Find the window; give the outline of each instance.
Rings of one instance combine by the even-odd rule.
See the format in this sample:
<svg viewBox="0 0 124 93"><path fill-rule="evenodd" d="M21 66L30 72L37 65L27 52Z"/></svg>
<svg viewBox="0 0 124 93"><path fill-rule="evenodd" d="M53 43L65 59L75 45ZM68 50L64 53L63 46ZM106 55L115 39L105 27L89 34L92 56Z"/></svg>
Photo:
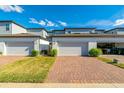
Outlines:
<svg viewBox="0 0 124 93"><path fill-rule="evenodd" d="M7 31L11 30L9 28L9 24L6 24L6 31Z"/></svg>
<svg viewBox="0 0 124 93"><path fill-rule="evenodd" d="M68 31L69 34L71 34L71 31Z"/></svg>

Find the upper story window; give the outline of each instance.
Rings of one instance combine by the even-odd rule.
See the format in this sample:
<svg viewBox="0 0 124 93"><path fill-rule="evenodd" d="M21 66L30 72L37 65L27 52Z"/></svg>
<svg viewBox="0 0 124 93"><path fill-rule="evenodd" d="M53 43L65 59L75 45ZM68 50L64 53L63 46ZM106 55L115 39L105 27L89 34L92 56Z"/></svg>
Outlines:
<svg viewBox="0 0 124 93"><path fill-rule="evenodd" d="M6 31L9 31L10 29L9 24L6 24Z"/></svg>
<svg viewBox="0 0 124 93"><path fill-rule="evenodd" d="M71 34L71 31L68 31L68 34Z"/></svg>

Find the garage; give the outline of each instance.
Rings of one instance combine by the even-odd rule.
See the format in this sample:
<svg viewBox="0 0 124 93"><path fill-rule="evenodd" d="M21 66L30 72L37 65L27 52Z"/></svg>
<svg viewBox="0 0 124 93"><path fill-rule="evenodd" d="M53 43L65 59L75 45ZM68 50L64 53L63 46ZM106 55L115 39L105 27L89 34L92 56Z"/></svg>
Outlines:
<svg viewBox="0 0 124 93"><path fill-rule="evenodd" d="M76 56L87 55L88 53L88 43L80 43L82 42L76 43L77 42L73 43L68 42L70 43L65 42L67 43L58 43L59 48L58 46L59 51L58 56Z"/></svg>
<svg viewBox="0 0 124 93"><path fill-rule="evenodd" d="M15 53L17 56L25 56L30 55L32 50L33 50L33 42L8 42L7 41L6 46L7 55L14 55L15 57Z"/></svg>

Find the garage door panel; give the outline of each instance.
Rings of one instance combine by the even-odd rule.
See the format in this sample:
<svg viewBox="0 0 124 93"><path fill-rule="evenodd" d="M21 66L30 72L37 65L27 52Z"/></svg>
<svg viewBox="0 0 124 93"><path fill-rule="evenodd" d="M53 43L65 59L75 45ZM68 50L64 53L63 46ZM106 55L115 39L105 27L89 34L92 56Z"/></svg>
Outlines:
<svg viewBox="0 0 124 93"><path fill-rule="evenodd" d="M30 42L13 42L5 44L7 45L7 55L30 55L31 53L32 48L33 50L33 43L32 42L28 43Z"/></svg>
<svg viewBox="0 0 124 93"><path fill-rule="evenodd" d="M88 47L87 48L87 43L59 43L59 56L76 56L87 55L87 51Z"/></svg>

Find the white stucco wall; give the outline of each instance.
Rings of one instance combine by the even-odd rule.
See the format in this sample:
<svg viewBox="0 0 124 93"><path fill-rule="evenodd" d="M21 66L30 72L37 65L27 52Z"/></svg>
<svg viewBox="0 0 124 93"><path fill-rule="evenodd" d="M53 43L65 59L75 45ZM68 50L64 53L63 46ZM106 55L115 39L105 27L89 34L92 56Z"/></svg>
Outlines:
<svg viewBox="0 0 124 93"><path fill-rule="evenodd" d="M28 33L35 34L35 35L39 35L45 38L49 35L48 34L44 29L28 29L28 31L27 29Z"/></svg>
<svg viewBox="0 0 124 93"><path fill-rule="evenodd" d="M33 45L33 48L36 50L40 51L40 39L38 38L28 38L24 37L26 38L22 37L23 38L0 38L0 51L3 51L3 53L5 56L7 51L6 50L6 45L9 41L9 43L13 42L17 42L20 43L18 42L22 43L24 42L27 43L25 42L30 43L30 41ZM4 48L4 49L3 50L3 48ZM15 55L16 55L16 54L15 53Z"/></svg>
<svg viewBox="0 0 124 93"><path fill-rule="evenodd" d="M12 34L25 33L27 33L27 30L24 28L17 25L13 23L12 24Z"/></svg>
<svg viewBox="0 0 124 93"><path fill-rule="evenodd" d="M40 51L40 39L38 39L34 41L34 50Z"/></svg>
<svg viewBox="0 0 124 93"><path fill-rule="evenodd" d="M97 48L97 42L88 42L88 51L92 49L93 48Z"/></svg>
<svg viewBox="0 0 124 93"><path fill-rule="evenodd" d="M0 25L0 34L11 34L12 32L12 24L7 22L1 22ZM6 31L6 24L9 24L9 31Z"/></svg>
<svg viewBox="0 0 124 93"><path fill-rule="evenodd" d="M54 37L53 36L52 41L63 42L109 42L107 43L111 42L115 43L116 42L124 42L124 38L122 37L116 37L118 38L114 37L76 37L78 38L74 37Z"/></svg>
<svg viewBox="0 0 124 93"><path fill-rule="evenodd" d="M0 42L0 52L1 52L4 54L2 55L6 55L6 49L5 42Z"/></svg>
<svg viewBox="0 0 124 93"><path fill-rule="evenodd" d="M124 34L124 31L118 31L117 34Z"/></svg>

